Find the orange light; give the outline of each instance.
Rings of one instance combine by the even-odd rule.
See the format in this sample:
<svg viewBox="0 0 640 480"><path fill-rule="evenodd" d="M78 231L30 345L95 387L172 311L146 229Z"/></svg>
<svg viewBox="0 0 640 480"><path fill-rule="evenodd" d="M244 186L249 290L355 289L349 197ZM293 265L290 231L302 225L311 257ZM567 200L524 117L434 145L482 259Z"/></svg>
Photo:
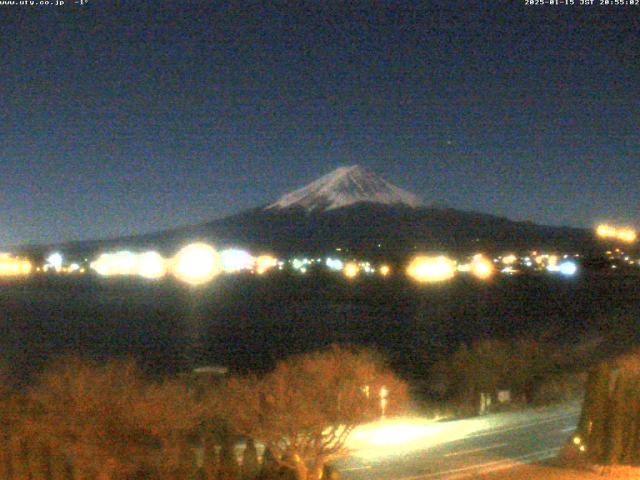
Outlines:
<svg viewBox="0 0 640 480"><path fill-rule="evenodd" d="M493 263L482 255L480 254L474 256L471 265L471 273L477 278L483 280L490 278L495 273L495 269Z"/></svg>
<svg viewBox="0 0 640 480"><path fill-rule="evenodd" d="M33 268L31 261L17 257L13 257L9 255L0 255L0 276L18 276L29 275Z"/></svg>
<svg viewBox="0 0 640 480"><path fill-rule="evenodd" d="M268 255L262 255L257 257L255 261L255 268L257 274L261 275L273 268L277 265L277 260L275 257Z"/></svg>
<svg viewBox="0 0 640 480"><path fill-rule="evenodd" d="M516 262L517 258L514 254L510 254L504 257L503 256L502 262L506 265L511 265Z"/></svg>
<svg viewBox="0 0 640 480"><path fill-rule="evenodd" d="M344 265L344 266L343 270L344 274L347 278L354 278L359 274L360 268L355 262L349 262Z"/></svg>
<svg viewBox="0 0 640 480"><path fill-rule="evenodd" d="M421 283L433 283L448 280L454 277L456 270L456 263L452 260L444 256L417 256L412 260L407 269L407 274L415 280Z"/></svg>
<svg viewBox="0 0 640 480"><path fill-rule="evenodd" d="M625 243L633 243L637 240L638 236L636 231L629 227L615 227L610 225L604 224L600 224L596 229L596 235L601 238L606 239L612 239L621 241Z"/></svg>

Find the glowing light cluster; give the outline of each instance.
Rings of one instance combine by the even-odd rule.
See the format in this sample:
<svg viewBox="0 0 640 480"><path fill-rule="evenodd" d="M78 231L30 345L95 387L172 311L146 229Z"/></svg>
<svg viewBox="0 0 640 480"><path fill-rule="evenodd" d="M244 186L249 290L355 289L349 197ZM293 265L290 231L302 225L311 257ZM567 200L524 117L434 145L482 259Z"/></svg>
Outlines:
<svg viewBox="0 0 640 480"><path fill-rule="evenodd" d="M161 278L166 275L167 270L165 259L158 253L154 251L150 251L138 254L125 250L113 253L105 253L99 256L95 261L90 264L91 268L96 271L99 275L106 276L118 276L137 275L145 278L154 279ZM80 270L79 265L75 266L74 270Z"/></svg>
<svg viewBox="0 0 640 480"><path fill-rule="evenodd" d="M572 276L576 274L578 269L577 265L575 262L567 260L559 264L559 272L563 275L568 276Z"/></svg>
<svg viewBox="0 0 640 480"><path fill-rule="evenodd" d="M448 280L454 277L456 270L456 262L444 256L417 256L412 261L407 269L407 274L415 280L421 283L434 283Z"/></svg>
<svg viewBox="0 0 640 480"><path fill-rule="evenodd" d="M33 267L30 261L22 258L12 256L8 254L0 254L0 276L5 277L22 276L29 275L31 272Z"/></svg>
<svg viewBox="0 0 640 480"><path fill-rule="evenodd" d="M237 249L227 249L220 252L220 257L222 268L225 273L236 273L245 270L252 270L255 263L254 257L248 251Z"/></svg>
<svg viewBox="0 0 640 480"><path fill-rule="evenodd" d="M133 275L137 273L137 256L133 252L125 250L113 253L105 253L100 255L90 266L94 270L100 275L105 276L128 275Z"/></svg>
<svg viewBox="0 0 640 480"><path fill-rule="evenodd" d="M620 241L626 243L634 243L638 237L637 233L634 229L627 227L617 227L605 224L602 224L597 227L596 232L597 236L604 239L611 239Z"/></svg>
<svg viewBox="0 0 640 480"><path fill-rule="evenodd" d="M344 267L344 263L340 259L336 259L329 257L326 260L326 266L331 270L337 271L341 271Z"/></svg>
<svg viewBox="0 0 640 480"><path fill-rule="evenodd" d="M349 262L344 265L344 267L343 272L346 277L352 279L350 278L354 278L359 275L360 269L360 268L358 264L354 262Z"/></svg>
<svg viewBox="0 0 640 480"><path fill-rule="evenodd" d="M47 257L45 261L45 265L44 267L45 271L52 269L59 273L62 269L63 265L63 255L59 252L54 252Z"/></svg>
<svg viewBox="0 0 640 480"><path fill-rule="evenodd" d="M231 273L243 270L252 270L259 274L263 274L276 267L282 268L282 263L276 258L270 255L264 255L254 258L250 253L243 250L231 249L218 253L214 247L197 241L182 248L172 259L165 259L158 252L150 251L139 254L125 250L113 253L105 253L101 255L89 266L101 276L131 276L135 275L150 279L159 279L170 273L178 279L192 285L200 285L210 281L222 272ZM309 262L305 260L301 265L305 265Z"/></svg>
<svg viewBox="0 0 640 480"><path fill-rule="evenodd" d="M137 258L137 271L136 273L144 278L153 279L158 279L164 277L167 272L166 260L157 252L153 251L149 251L139 255Z"/></svg>
<svg viewBox="0 0 640 480"><path fill-rule="evenodd" d="M372 274L376 271L375 270L371 265L370 262L366 261L364 262L360 262L359 265L360 269L366 273L367 274Z"/></svg>
<svg viewBox="0 0 640 480"><path fill-rule="evenodd" d="M200 285L208 282L222 272L222 264L218 252L210 245L198 242L186 246L177 253L171 263L171 271L176 278L192 285Z"/></svg>
<svg viewBox="0 0 640 480"><path fill-rule="evenodd" d="M295 258L291 261L291 262L293 269L298 271L302 273L306 273L308 268L310 267L313 262L313 261L307 258L301 258L303 259Z"/></svg>
<svg viewBox="0 0 640 480"><path fill-rule="evenodd" d="M558 264L550 264L546 267L549 272L555 273L559 273L565 276L573 276L578 272L578 267L576 263L572 260L565 260Z"/></svg>
<svg viewBox="0 0 640 480"><path fill-rule="evenodd" d="M492 262L481 254L478 254L474 256L470 265L470 270L473 275L477 278L483 280L487 279L493 276L495 272L495 268Z"/></svg>
<svg viewBox="0 0 640 480"><path fill-rule="evenodd" d="M517 259L516 255L512 254L511 254L504 256L502 259L502 263L505 265L513 265L517 260Z"/></svg>
<svg viewBox="0 0 640 480"><path fill-rule="evenodd" d="M260 255L255 261L255 270L257 274L261 275L267 272L278 265L278 259L270 255Z"/></svg>
<svg viewBox="0 0 640 480"><path fill-rule="evenodd" d="M79 272L83 273L84 271L80 266L78 263L71 263L67 269L67 272L70 273Z"/></svg>
<svg viewBox="0 0 640 480"><path fill-rule="evenodd" d="M389 266L385 264L385 265L380 266L379 270L380 274L384 277L388 276L391 272L391 270L390 266Z"/></svg>

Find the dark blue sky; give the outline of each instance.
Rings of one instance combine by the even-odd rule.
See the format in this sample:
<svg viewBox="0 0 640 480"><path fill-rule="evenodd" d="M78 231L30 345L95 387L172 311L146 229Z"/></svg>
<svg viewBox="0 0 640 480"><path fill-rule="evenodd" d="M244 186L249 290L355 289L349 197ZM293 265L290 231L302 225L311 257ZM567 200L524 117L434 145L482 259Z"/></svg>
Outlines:
<svg viewBox="0 0 640 480"><path fill-rule="evenodd" d="M426 2L424 6L380 7L383 2L313 2L266 8L258 2L138 2L146 6L120 6L96 1L85 7L1 7L0 80L0 245L102 237L145 232L212 219L275 200L284 192L303 185L339 166L357 163L373 169L392 182L431 201L543 223L589 226L600 219L639 225L640 145L640 7L526 7L523 2Z"/></svg>

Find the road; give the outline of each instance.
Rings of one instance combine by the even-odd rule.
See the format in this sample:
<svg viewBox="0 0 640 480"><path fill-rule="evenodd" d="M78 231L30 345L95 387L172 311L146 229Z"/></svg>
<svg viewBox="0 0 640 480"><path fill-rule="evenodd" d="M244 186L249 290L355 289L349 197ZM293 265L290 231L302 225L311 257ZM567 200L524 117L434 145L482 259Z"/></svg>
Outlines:
<svg viewBox="0 0 640 480"><path fill-rule="evenodd" d="M579 404L568 404L551 408L485 416L472 419L442 422L431 422L419 418L382 421L358 428L353 434L348 444L352 452L351 456L335 464L344 480L413 480L460 479L540 461L553 457L575 429L579 415Z"/></svg>

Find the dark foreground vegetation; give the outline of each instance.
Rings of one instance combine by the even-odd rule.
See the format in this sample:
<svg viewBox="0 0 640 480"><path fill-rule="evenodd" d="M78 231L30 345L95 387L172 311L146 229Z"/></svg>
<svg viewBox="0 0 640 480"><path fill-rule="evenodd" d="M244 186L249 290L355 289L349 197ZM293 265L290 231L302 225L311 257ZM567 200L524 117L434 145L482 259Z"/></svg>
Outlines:
<svg viewBox="0 0 640 480"><path fill-rule="evenodd" d="M399 403L407 397L406 388L375 355L358 350L325 350L323 354L307 354L336 343L360 345L381 353L413 392L411 397L465 416L502 406L498 397L507 390L512 403L538 404L580 397L586 369L638 345L639 276L586 272L571 280L540 275L500 277L484 283L463 278L440 286L416 286L399 277L346 280L334 275L314 274L303 277L282 274L221 278L205 288L190 289L173 284L96 278L38 278L0 285L0 346L8 368L2 400L2 432L0 477L9 479L268 478L284 474L313 479L340 450L346 431L326 429L328 425L353 425L380 415L381 384L397 392L387 398ZM227 365L232 373L226 378L188 373L200 365ZM241 463L232 453L234 445L245 445ZM55 360L73 351L76 359ZM623 403L615 394L609 401ZM115 361L129 355L133 361Z"/></svg>
<svg viewBox="0 0 640 480"><path fill-rule="evenodd" d="M425 388L431 393L430 397L440 399L448 411L460 415L473 415L493 410L521 405L543 405L581 399L585 375L583 357L580 351L558 350L551 344L524 338L518 340L508 341L491 339L474 342L469 346L464 345L451 355L437 362L428 376L428 384Z"/></svg>
<svg viewBox="0 0 640 480"><path fill-rule="evenodd" d="M278 363L274 370L262 376L220 377L198 374L151 380L130 361L113 361L101 364L73 357L56 361L31 384L14 390L5 387L0 398L1 415L0 478L10 480L26 479L59 480L192 479L255 479L294 478L301 480L319 479L329 461L342 454L345 439L356 425L380 417L382 408L388 415L400 410L406 402L406 386L373 354L366 350L333 346L326 350L294 357ZM267 448L259 460L256 442ZM244 444L241 457L236 456L238 443Z"/></svg>
<svg viewBox="0 0 640 480"><path fill-rule="evenodd" d="M574 440L574 447L581 451L587 459L596 464L605 465L627 465L640 466L640 350L636 349L622 355L602 361L592 367L588 377L582 414Z"/></svg>

